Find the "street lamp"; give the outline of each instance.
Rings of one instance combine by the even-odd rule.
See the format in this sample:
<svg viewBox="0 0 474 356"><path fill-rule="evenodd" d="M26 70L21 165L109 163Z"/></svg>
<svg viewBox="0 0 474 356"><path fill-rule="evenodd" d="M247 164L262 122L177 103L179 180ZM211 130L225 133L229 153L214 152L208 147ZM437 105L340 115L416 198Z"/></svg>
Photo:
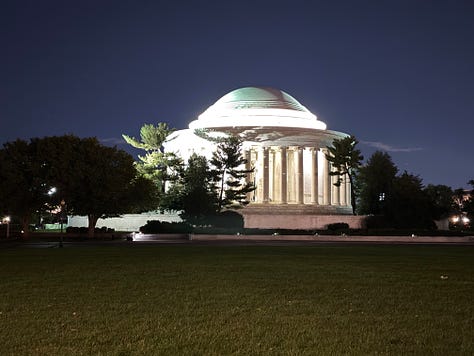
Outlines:
<svg viewBox="0 0 474 356"><path fill-rule="evenodd" d="M63 247L63 224L65 220L67 217L67 213L65 207L67 206L63 198L60 203L60 240L59 247Z"/></svg>
<svg viewBox="0 0 474 356"><path fill-rule="evenodd" d="M6 238L8 239L10 235L10 227L9 227L11 219L10 220L10 216L6 216L2 219L2 223L6 224L7 225L6 230Z"/></svg>

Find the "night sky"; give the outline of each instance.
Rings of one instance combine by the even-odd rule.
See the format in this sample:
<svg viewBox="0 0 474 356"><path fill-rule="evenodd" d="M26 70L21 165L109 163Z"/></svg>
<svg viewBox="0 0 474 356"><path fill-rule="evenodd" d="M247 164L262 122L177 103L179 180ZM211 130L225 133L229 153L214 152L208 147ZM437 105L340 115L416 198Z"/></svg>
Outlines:
<svg viewBox="0 0 474 356"><path fill-rule="evenodd" d="M425 1L419 0L383 1L177 1L94 1L6 0L0 6L0 142L71 133L83 137L96 136L105 144L118 146L136 155L121 139L122 132L136 137L143 123L167 122L173 127L181 129L227 92L243 86L270 86L286 91L327 124L329 129L354 134L366 159L377 149L388 151L399 170L419 175L425 184L445 184L453 188L468 187L467 181L474 178L474 1Z"/></svg>

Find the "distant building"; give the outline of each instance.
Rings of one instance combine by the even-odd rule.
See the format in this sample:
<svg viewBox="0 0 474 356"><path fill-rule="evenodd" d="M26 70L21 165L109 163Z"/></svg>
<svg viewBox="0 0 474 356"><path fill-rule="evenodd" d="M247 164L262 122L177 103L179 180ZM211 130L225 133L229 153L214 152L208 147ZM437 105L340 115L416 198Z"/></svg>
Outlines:
<svg viewBox="0 0 474 356"><path fill-rule="evenodd" d="M185 161L193 152L210 158L215 144L196 135L196 130L203 130L211 135L233 134L243 139L245 155L249 163L256 171L247 178L255 183L257 189L247 197L251 203L240 211L244 217L246 227L285 228L320 228L332 222L347 222L353 227L359 227L361 218L352 216L351 195L351 187L347 177L343 178L342 184L338 187L333 184L338 177L328 175L332 167L325 157L326 147L331 145L334 139L345 138L347 134L326 129L326 125L293 97L281 90L264 87L246 87L232 91L221 98L189 124L189 128L174 132L164 146L166 151L178 153Z"/></svg>
<svg viewBox="0 0 474 356"><path fill-rule="evenodd" d="M348 179L344 178L341 186L335 186L336 177L328 175L332 166L326 159L327 146L331 146L334 139L345 138L347 134L326 129L326 125L289 94L277 89L262 87L246 87L232 91L221 98L196 119L189 124L189 128L177 131L170 135L164 146L166 151L178 153L186 162L193 152L210 158L216 144L195 134L203 130L209 135L220 136L224 134L238 135L242 140L248 165L256 170L248 177L258 188L248 196L250 204L239 211L244 217L245 227L268 228L310 229L326 228L329 223L346 222L353 228L360 228L363 217L352 215L351 196L351 187ZM180 220L176 214L158 214L150 213L125 215L121 218L99 219L97 227L106 226L122 231L135 231L149 220L174 221ZM87 226L87 217L72 216L69 220L69 226Z"/></svg>

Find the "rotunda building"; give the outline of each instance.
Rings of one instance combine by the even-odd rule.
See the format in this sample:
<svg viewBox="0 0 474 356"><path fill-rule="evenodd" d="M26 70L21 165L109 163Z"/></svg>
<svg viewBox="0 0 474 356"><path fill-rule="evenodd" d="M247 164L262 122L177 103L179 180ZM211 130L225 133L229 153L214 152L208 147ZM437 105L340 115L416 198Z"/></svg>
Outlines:
<svg viewBox="0 0 474 356"><path fill-rule="evenodd" d="M352 212L350 186L348 178L344 177L341 186L335 186L336 177L330 175L331 165L325 156L327 146L331 146L334 139L339 139L349 136L345 133L328 130L326 125L292 96L281 90L265 87L244 87L230 92L219 99L190 124L188 129L177 131L170 135L165 145L165 151L175 152L185 160L193 153L210 157L215 147L211 141L201 138L197 133L204 130L209 135L235 135L241 137L249 169L254 167L254 172L247 178L256 185L256 190L248 195L249 205L239 211L244 215L245 227L278 228L318 228L333 222L339 222L349 219ZM345 214L347 219L340 219Z"/></svg>

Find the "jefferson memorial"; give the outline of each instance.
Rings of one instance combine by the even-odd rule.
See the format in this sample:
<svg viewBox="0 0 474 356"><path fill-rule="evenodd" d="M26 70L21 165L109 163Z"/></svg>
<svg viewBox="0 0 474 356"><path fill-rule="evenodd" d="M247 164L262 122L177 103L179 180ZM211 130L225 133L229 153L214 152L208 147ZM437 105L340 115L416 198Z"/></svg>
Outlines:
<svg viewBox="0 0 474 356"><path fill-rule="evenodd" d="M340 139L349 135L341 132L327 130L326 125L292 96L281 90L265 87L244 87L230 92L219 99L190 124L188 129L176 131L170 135L164 145L165 151L178 153L186 162L192 152L210 158L214 149L214 143L199 136L199 132L205 132L209 135L236 135L242 139L244 152L248 162L248 168L254 168L254 172L248 178L258 188L247 197L251 204L238 211L243 215L246 227L277 228L320 228L334 222L347 222L352 227L359 227L360 219L352 216L351 196L349 179L344 176L341 186L334 186L337 176L330 176L331 164L325 157L327 146L331 146L334 139Z"/></svg>
<svg viewBox="0 0 474 356"><path fill-rule="evenodd" d="M248 162L247 168L253 168L254 172L247 177L257 187L247 198L250 203L238 212L244 216L244 226L249 228L316 229L326 228L328 224L340 222L348 223L351 228L361 228L362 218L352 215L351 196L351 188L348 178L344 177L341 186L334 186L337 177L330 175L331 165L325 156L327 146L331 146L334 139L340 139L349 135L341 132L327 130L327 126L305 107L290 95L281 90L265 87L244 87L230 92L218 100L189 124L189 128L173 132L164 143L164 151L177 153L185 162L194 153L210 158L215 148L215 143L203 138L202 132L209 136L237 135L243 142L243 150ZM120 218L99 219L97 226L112 227L120 231L135 231L149 220L174 221L181 220L176 214L151 212L140 214L127 214ZM87 217L70 217L69 226L87 226Z"/></svg>

